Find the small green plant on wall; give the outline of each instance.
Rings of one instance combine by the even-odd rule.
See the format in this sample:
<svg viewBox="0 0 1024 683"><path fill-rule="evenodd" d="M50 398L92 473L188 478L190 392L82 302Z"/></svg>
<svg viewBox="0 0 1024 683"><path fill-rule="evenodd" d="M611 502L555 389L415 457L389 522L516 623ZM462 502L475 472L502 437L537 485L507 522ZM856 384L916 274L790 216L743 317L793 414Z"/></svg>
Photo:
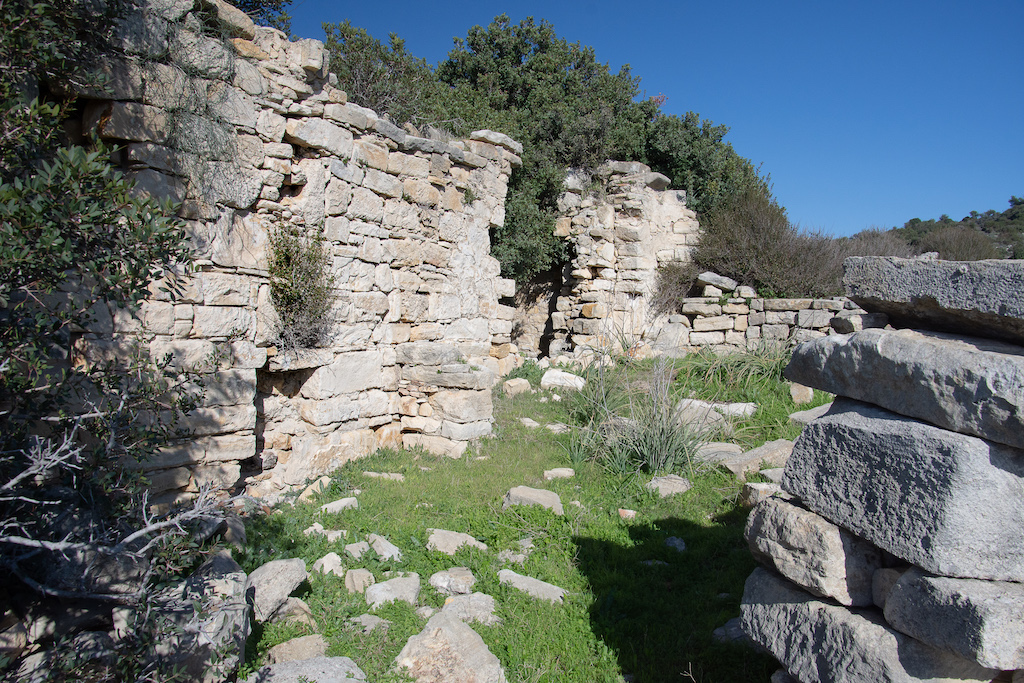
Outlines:
<svg viewBox="0 0 1024 683"><path fill-rule="evenodd" d="M277 342L283 351L322 346L327 343L333 324L332 310L335 298L334 287L335 279L331 271L331 253L320 232L308 231L299 226L278 223L269 233L268 269L272 302L278 317L276 328Z"/></svg>

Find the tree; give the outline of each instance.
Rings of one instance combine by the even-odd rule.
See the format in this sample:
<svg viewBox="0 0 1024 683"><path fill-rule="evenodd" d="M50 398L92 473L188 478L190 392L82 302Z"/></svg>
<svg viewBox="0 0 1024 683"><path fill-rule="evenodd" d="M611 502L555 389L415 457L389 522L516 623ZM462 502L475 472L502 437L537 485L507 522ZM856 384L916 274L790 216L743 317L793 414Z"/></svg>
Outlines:
<svg viewBox="0 0 1024 683"><path fill-rule="evenodd" d="M258 24L274 27L286 33L290 32L291 15L287 13L286 8L291 5L291 0L234 0L231 4L245 12Z"/></svg>

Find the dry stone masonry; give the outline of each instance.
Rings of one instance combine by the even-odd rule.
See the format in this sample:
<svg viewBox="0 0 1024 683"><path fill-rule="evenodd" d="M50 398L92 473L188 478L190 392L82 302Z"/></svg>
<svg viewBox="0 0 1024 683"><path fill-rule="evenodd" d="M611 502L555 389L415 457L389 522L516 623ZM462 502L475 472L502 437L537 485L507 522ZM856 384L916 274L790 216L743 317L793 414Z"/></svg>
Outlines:
<svg viewBox="0 0 1024 683"><path fill-rule="evenodd" d="M510 351L513 310L498 303L515 292L513 281L499 278L499 264L489 253L489 228L503 223L508 176L520 162L521 146L503 134L479 130L462 142L428 139L394 125L387 117L349 102L328 70L324 46L317 40L290 41L278 30L254 25L244 13L218 0L141 0L119 28L123 50L103 63L109 85L83 91L81 129L118 146L121 163L142 193L179 203L195 249L193 267L153 284L152 297L135 317L116 312L106 326L92 331L81 343L85 356L112 353L130 336L147 345L155 358L169 355L178 366L208 370L206 404L185 419L193 435L147 465L155 492L170 503L208 483L232 488L246 481L253 496L274 496L383 445L418 446L455 457L469 441L491 432L490 388L516 362ZM322 236L329 248L336 291L332 337L326 348L288 353L275 347L275 315L268 286L268 234L279 225Z"/></svg>
<svg viewBox="0 0 1024 683"><path fill-rule="evenodd" d="M971 681L1016 680L1024 675L1024 506L1024 452L1019 424L1024 410L1024 349L1015 333L1024 322L1018 307L1024 280L1024 261L957 263L920 259L858 258L846 260L844 283L855 302L871 312L920 329L869 329L815 340L797 347L786 373L791 380L839 395L831 410L805 427L784 469L781 497L767 498L751 512L746 531L752 552L764 566L748 578L742 605L742 625L751 638L774 654L793 678L806 683L830 681Z"/></svg>

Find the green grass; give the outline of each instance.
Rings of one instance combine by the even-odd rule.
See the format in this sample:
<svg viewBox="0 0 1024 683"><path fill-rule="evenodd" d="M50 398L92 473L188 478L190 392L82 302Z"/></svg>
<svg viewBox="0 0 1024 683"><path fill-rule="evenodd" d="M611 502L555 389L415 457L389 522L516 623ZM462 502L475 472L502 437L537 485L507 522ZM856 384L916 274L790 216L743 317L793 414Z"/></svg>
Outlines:
<svg viewBox="0 0 1024 683"><path fill-rule="evenodd" d="M344 557L343 544L301 534L314 521L349 532L346 544L378 532L403 549L402 561L346 560L346 568L367 567L380 582L387 571L413 571L421 576L420 603L439 608L445 599L426 583L432 573L458 565L470 568L478 581L474 589L494 595L503 624L492 627L472 625L504 666L509 682L566 682L621 681L626 673L636 682L685 681L767 681L776 666L770 658L738 645L716 643L711 632L738 614L743 583L755 566L741 534L747 513L734 505L740 485L726 472L705 468L688 493L661 500L643 487L650 476L614 474L592 461L577 463L574 479L544 482L542 471L569 464L570 435L522 427L517 418L530 417L541 423L572 422L570 400L542 402L543 392L509 398L495 391L495 435L456 461L417 451L382 451L336 471L331 488L316 501L251 519L248 545L237 557L247 572L269 560L301 556L308 566L332 550ZM312 574L300 593L313 610L320 632L330 641L329 655L350 655L374 682L408 680L393 669L393 660L408 638L420 631L425 623L408 604L386 606L375 613L393 623L389 629L364 635L347 625L347 620L368 611L362 595L348 595L341 578ZM739 364L692 357L676 364L675 393L707 399L757 401L762 406L754 418L739 425L746 446L792 434L783 417L795 410L784 384L771 369L744 381ZM507 567L568 589L565 605L551 606L497 583L498 551L517 548L522 538L532 538L536 548L523 566ZM509 488L522 484L557 491L566 507L562 518L540 508L515 507L503 512L500 501ZM273 624L253 634L243 673L257 669L269 647L309 631L307 627ZM425 550L429 527L466 532L488 545L488 552L465 548L453 558ZM328 516L318 515L318 505L348 493L359 487L359 509ZM402 472L407 480L398 482L363 477L363 470ZM680 553L664 545L670 535L685 539L687 551ZM634 521L621 520L618 508L637 510ZM627 368L643 374L643 364Z"/></svg>

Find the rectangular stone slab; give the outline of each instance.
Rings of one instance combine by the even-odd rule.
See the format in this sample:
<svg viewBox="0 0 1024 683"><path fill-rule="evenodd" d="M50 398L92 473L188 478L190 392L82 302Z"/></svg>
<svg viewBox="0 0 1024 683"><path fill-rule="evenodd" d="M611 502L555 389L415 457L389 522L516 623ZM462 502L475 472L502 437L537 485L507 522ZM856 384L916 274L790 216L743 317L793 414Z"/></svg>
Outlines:
<svg viewBox="0 0 1024 683"><path fill-rule="evenodd" d="M1024 260L994 260L967 262L876 257L850 257L845 260L843 281L848 297L867 311L886 313L895 327L911 327L963 333L1024 344Z"/></svg>
<svg viewBox="0 0 1024 683"><path fill-rule="evenodd" d="M896 582L885 603L884 617L893 627L926 643L954 652L988 667L1004 670L1024 669L1024 584L931 576L914 567Z"/></svg>
<svg viewBox="0 0 1024 683"><path fill-rule="evenodd" d="M805 427L784 470L782 488L798 497L810 509L902 559L940 575L998 580L1024 581L1024 452L1020 450L942 429L849 399L837 399L829 413Z"/></svg>
<svg viewBox="0 0 1024 683"><path fill-rule="evenodd" d="M860 683L866 681L892 683L990 681L998 673L950 653L935 649L888 627L875 610L852 609L816 599L785 580L764 569L757 568L747 580L741 605L742 628L753 640L769 650L792 675L804 683Z"/></svg>
<svg viewBox="0 0 1024 683"><path fill-rule="evenodd" d="M847 335L835 335L804 343L796 347L784 374L787 379L828 392L878 405L894 412L919 419L950 430L973 435L1024 449L1024 347L985 339L922 331L869 329Z"/></svg>

